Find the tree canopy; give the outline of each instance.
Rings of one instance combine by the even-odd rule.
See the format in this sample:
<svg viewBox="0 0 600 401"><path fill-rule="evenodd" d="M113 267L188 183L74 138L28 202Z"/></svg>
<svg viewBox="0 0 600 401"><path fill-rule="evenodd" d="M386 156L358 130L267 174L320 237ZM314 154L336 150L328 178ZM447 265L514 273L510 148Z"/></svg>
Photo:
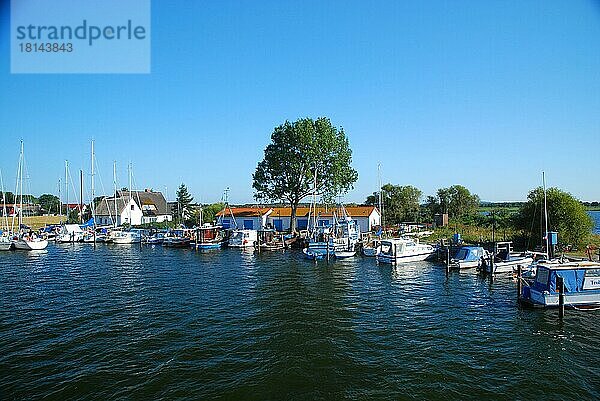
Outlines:
<svg viewBox="0 0 600 401"><path fill-rule="evenodd" d="M454 185L448 188L439 188L435 196L428 196L425 205L431 215L438 213L448 213L449 218L458 218L472 214L476 212L480 202L479 196L475 194L471 194L469 190L463 186L459 185Z"/></svg>
<svg viewBox="0 0 600 401"><path fill-rule="evenodd" d="M419 220L420 208L420 200L422 196L422 192L418 188L409 185L405 186L387 184L382 187L382 195L384 214L386 224L397 224L403 222L413 222ZM376 192L367 197L365 204L372 205L379 205L379 194Z"/></svg>
<svg viewBox="0 0 600 401"><path fill-rule="evenodd" d="M569 193L553 187L548 189L546 193L548 218L548 230L558 232L560 243L564 244L579 245L588 238L594 225L592 219L587 212L584 205ZM545 233L543 218L544 193L543 188L539 187L529 192L527 202L521 206L517 218L518 227L528 233L533 238L541 238Z"/></svg>
<svg viewBox="0 0 600 401"><path fill-rule="evenodd" d="M179 187L176 193L176 199L178 207L178 217L180 221L186 220L191 217L192 211L190 206L193 200L193 198L189 192L185 184L182 183Z"/></svg>
<svg viewBox="0 0 600 401"><path fill-rule="evenodd" d="M291 205L291 230L296 230L296 212L299 202L307 196L314 193L328 201L351 189L358 178L358 173L351 167L352 155L348 140L343 129L334 127L328 118L322 117L317 119L305 118L292 122L287 121L283 124L275 128L271 136L271 143L265 148L263 160L259 162L253 177L253 186L257 200L279 201L284 200Z"/></svg>
<svg viewBox="0 0 600 401"><path fill-rule="evenodd" d="M50 194L42 194L38 199L41 209L47 213L52 213L50 212L58 213L59 205L60 201L58 197L54 195Z"/></svg>

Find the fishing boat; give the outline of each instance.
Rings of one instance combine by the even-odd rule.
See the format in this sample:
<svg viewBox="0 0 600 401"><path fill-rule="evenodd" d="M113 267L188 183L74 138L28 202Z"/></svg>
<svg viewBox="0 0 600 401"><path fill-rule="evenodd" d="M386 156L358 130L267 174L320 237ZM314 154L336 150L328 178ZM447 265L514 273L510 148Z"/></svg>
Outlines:
<svg viewBox="0 0 600 401"><path fill-rule="evenodd" d="M421 244L418 239L406 238L397 238L381 241L380 249L376 256L377 263L396 264L410 262L423 261L431 257L435 254L435 248L428 244Z"/></svg>
<svg viewBox="0 0 600 401"><path fill-rule="evenodd" d="M493 263L487 262L479 267L487 273L491 273L493 268L493 273L513 273L518 266L526 267L531 265L534 261L533 256L529 253L517 253L512 251L512 242L508 241L509 242L499 242L494 245L494 254L489 258L493 258Z"/></svg>
<svg viewBox="0 0 600 401"><path fill-rule="evenodd" d="M258 234L257 230L249 229L238 229L232 231L231 235L227 243L228 247L239 248L250 248L254 247L257 240Z"/></svg>
<svg viewBox="0 0 600 401"><path fill-rule="evenodd" d="M377 253L379 253L381 248L382 228L376 233L377 237L375 238L368 239L366 243L362 247L362 252L363 256L368 257L376 257Z"/></svg>
<svg viewBox="0 0 600 401"><path fill-rule="evenodd" d="M482 247L478 246L461 246L450 260L449 268L462 269L480 268L485 265L486 261L489 257L489 253Z"/></svg>
<svg viewBox="0 0 600 401"><path fill-rule="evenodd" d="M281 250L287 248L286 243L283 234L279 233L273 229L266 229L257 231L257 241L255 244L256 249L260 251L268 251Z"/></svg>
<svg viewBox="0 0 600 401"><path fill-rule="evenodd" d="M196 249L203 250L216 249L221 248L225 240L225 231L221 225L213 225L209 223L205 223L203 226L199 227L195 230L194 237L193 245Z"/></svg>
<svg viewBox="0 0 600 401"><path fill-rule="evenodd" d="M314 229L307 247L302 250L306 258L312 260L321 260L331 256L339 259L352 257L356 255L356 247L360 233L355 221L347 217L340 221L336 219L334 213L334 224L318 226Z"/></svg>
<svg viewBox="0 0 600 401"><path fill-rule="evenodd" d="M162 244L165 238L165 233L159 232L146 237L142 240L143 243L149 245L158 245Z"/></svg>
<svg viewBox="0 0 600 401"><path fill-rule="evenodd" d="M191 240L189 234L188 236L190 230L180 229L175 230L170 230L165 236L162 243L163 246L166 247L180 248L189 247Z"/></svg>
<svg viewBox="0 0 600 401"><path fill-rule="evenodd" d="M531 283L523 286L519 302L525 306L549 308L559 306L559 287L557 283L557 278L562 277L564 286L564 303L566 307L596 308L600 307L600 263L584 261L580 262L552 263L538 262L535 278Z"/></svg>

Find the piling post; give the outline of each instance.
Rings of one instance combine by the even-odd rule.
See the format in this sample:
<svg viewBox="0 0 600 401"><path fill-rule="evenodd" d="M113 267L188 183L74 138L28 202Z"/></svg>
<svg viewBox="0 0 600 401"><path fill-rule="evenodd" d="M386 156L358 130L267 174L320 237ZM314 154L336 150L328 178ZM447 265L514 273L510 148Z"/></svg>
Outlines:
<svg viewBox="0 0 600 401"><path fill-rule="evenodd" d="M446 270L445 268L446 276L450 275L449 274L450 266L450 251L449 244L446 248Z"/></svg>
<svg viewBox="0 0 600 401"><path fill-rule="evenodd" d="M490 258L490 268L489 277L490 283L492 283L494 278L495 266L495 258L496 254L495 247L494 245L494 250Z"/></svg>
<svg viewBox="0 0 600 401"><path fill-rule="evenodd" d="M559 319L562 320L564 316L564 281L563 277L557 276L556 281L556 286L558 287L559 297Z"/></svg>
<svg viewBox="0 0 600 401"><path fill-rule="evenodd" d="M329 239L327 236L326 239L326 259L328 263L329 261L330 257L329 250L330 252Z"/></svg>
<svg viewBox="0 0 600 401"><path fill-rule="evenodd" d="M260 255L260 244L261 234L259 231L257 234L257 250Z"/></svg>
<svg viewBox="0 0 600 401"><path fill-rule="evenodd" d="M522 267L523 266L519 265L517 267L517 300L520 301L522 294Z"/></svg>

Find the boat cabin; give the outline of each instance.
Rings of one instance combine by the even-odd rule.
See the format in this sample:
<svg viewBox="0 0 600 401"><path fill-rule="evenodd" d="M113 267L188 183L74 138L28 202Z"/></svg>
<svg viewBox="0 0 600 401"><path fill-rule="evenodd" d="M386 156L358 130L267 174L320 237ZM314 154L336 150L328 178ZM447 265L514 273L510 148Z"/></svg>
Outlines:
<svg viewBox="0 0 600 401"><path fill-rule="evenodd" d="M559 290L557 284L557 278L562 277L564 285L565 303L566 306L596 306L600 305L600 263L594 262L571 262L558 264L550 263L539 263L537 269L534 281L529 285L523 287L521 295L521 301L527 305L531 306L548 307L554 307L558 306L559 300Z"/></svg>

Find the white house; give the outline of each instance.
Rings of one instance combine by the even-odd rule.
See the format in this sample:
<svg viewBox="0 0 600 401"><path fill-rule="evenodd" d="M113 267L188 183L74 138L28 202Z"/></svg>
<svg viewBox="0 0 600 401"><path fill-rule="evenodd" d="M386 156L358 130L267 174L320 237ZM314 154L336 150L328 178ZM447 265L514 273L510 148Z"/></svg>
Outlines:
<svg viewBox="0 0 600 401"><path fill-rule="evenodd" d="M291 208L287 207L260 208L256 207L231 207L233 208L223 210L217 214L218 223L226 227L232 227L257 229L266 228L273 228L278 231L286 231L290 229L291 213ZM345 208L347 215L356 222L362 232L369 232L381 224L381 216L377 208L373 206L350 206ZM322 225L332 224L334 219L334 212L337 218L342 217L342 211L335 208L330 208L318 207L316 211L316 216L317 224ZM313 220L313 216L309 216L310 210L308 207L298 207L297 212L297 228L300 230L306 229L309 223L309 217Z"/></svg>
<svg viewBox="0 0 600 401"><path fill-rule="evenodd" d="M114 225L116 219L116 225L128 224L135 225L145 224L154 222L158 223L172 220L172 216L167 210L167 203L162 193L146 189L143 191L117 191L116 197L105 197L98 205L95 212L97 225Z"/></svg>

